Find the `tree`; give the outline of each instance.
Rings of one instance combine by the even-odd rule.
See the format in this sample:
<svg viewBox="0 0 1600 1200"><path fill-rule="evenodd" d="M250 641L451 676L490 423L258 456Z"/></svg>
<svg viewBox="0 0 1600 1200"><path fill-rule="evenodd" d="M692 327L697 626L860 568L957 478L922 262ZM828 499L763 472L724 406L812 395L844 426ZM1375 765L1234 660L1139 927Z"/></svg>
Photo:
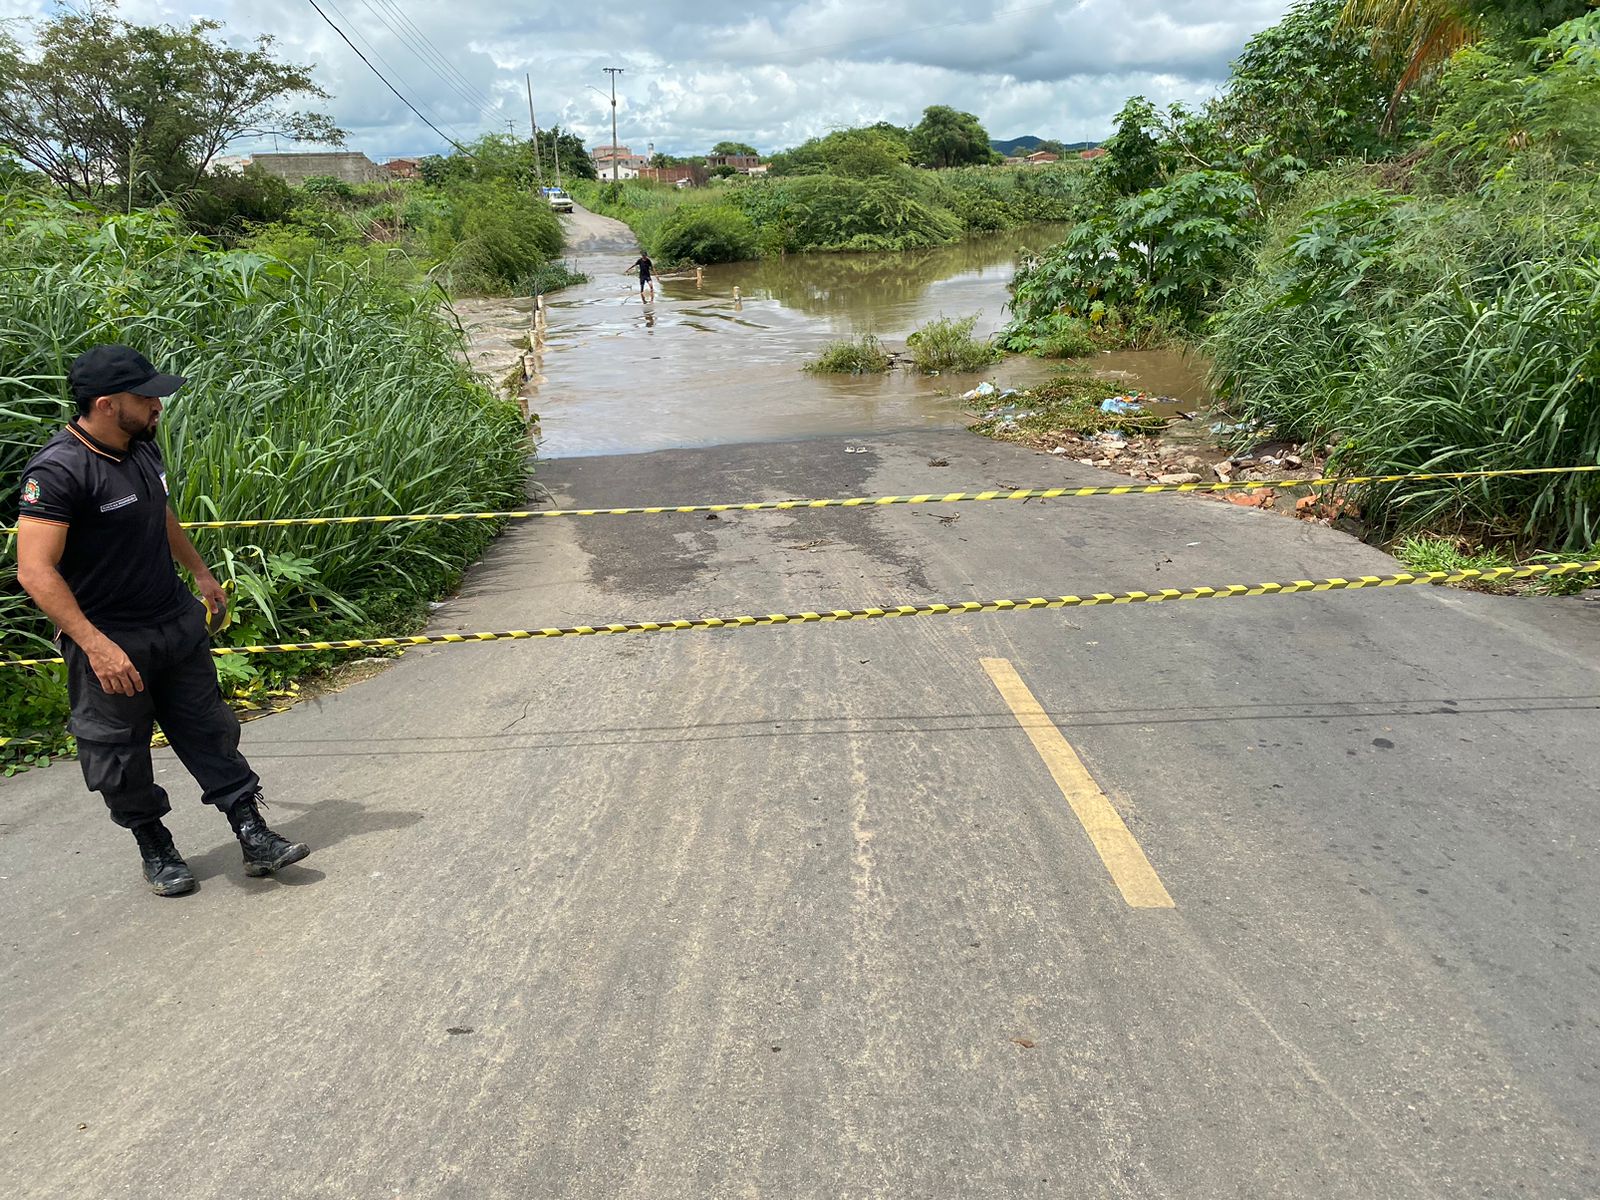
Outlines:
<svg viewBox="0 0 1600 1200"><path fill-rule="evenodd" d="M975 116L946 106L937 105L925 108L922 121L911 131L910 142L912 153L916 161L937 168L990 163L998 158L990 147L988 134Z"/></svg>
<svg viewBox="0 0 1600 1200"><path fill-rule="evenodd" d="M30 57L10 35L0 34L0 145L50 178L73 198L92 198L113 187L135 205L181 195L199 184L212 161L240 138L267 136L340 144L344 135L324 113L291 109L293 96L327 97L313 81L310 67L281 62L273 56L273 39L263 34L250 50L231 47L211 36L223 26L214 20L197 20L185 28L134 25L116 18L114 6L102 5L80 11L65 10L35 26L38 48Z"/></svg>
<svg viewBox="0 0 1600 1200"><path fill-rule="evenodd" d="M518 187L532 187L537 180L531 140L507 133L485 135L467 145L466 153L428 156L419 161L419 172L424 182L440 187L453 182L506 182ZM581 138L557 128L539 130L540 165L545 185L554 185L556 173L555 153L559 145L561 176L563 180L575 178L594 179L596 175L594 164Z"/></svg>
<svg viewBox="0 0 1600 1200"><path fill-rule="evenodd" d="M1367 35L1343 24L1344 0L1301 0L1274 26L1253 37L1234 64L1225 93L1210 111L1226 138L1250 160L1248 171L1253 177L1291 182L1310 165L1320 165L1338 158L1389 154L1403 113L1392 108L1391 98L1395 93L1395 70L1372 53Z"/></svg>
<svg viewBox="0 0 1600 1200"><path fill-rule="evenodd" d="M1587 0L1368 0L1345 0L1339 20L1343 32L1361 31L1370 33L1372 52L1385 67L1399 70L1391 102L1391 119L1404 93L1437 73L1459 49L1477 42L1487 33L1500 32L1512 37L1531 37L1584 14Z"/></svg>
<svg viewBox="0 0 1600 1200"><path fill-rule="evenodd" d="M897 127L881 125L871 127L837 130L822 137L810 139L799 147L771 156L772 172L779 175L833 174L860 179L890 174L900 169L911 157L910 149Z"/></svg>
<svg viewBox="0 0 1600 1200"><path fill-rule="evenodd" d="M1158 185L1163 179L1161 147L1153 132L1159 128L1159 119L1154 105L1141 95L1128 100L1116 118L1116 132L1103 144L1107 154L1097 161L1094 168L1097 178L1112 197L1129 196Z"/></svg>
<svg viewBox="0 0 1600 1200"><path fill-rule="evenodd" d="M734 155L759 157L759 152L752 146L746 143L729 141L721 141L714 146L710 153L714 156L727 156Z"/></svg>

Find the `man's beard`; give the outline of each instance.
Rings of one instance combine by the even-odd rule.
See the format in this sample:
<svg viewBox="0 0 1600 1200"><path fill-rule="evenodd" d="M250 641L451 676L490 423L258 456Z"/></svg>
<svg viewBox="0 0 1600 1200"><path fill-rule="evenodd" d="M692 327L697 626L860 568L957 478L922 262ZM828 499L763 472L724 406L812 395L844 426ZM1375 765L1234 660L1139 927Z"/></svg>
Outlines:
<svg viewBox="0 0 1600 1200"><path fill-rule="evenodd" d="M119 419L119 428L129 437L131 442L149 442L155 440L157 432L157 422L149 422L142 424L134 424L125 420Z"/></svg>

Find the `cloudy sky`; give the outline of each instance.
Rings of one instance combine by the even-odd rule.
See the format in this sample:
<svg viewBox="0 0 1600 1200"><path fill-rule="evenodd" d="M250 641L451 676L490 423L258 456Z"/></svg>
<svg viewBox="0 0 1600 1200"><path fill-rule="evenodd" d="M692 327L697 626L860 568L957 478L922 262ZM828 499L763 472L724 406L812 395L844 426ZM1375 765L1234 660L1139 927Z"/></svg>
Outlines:
<svg viewBox="0 0 1600 1200"><path fill-rule="evenodd" d="M1102 138L1128 95L1144 94L1159 102L1198 101L1214 92L1246 39L1278 19L1290 0L842 0L663 0L506 4L499 0L316 0L326 13L411 102L445 133L464 141L486 132L528 128L524 74L531 74L539 124L568 126L592 144L610 141L607 66L624 68L618 79L618 139L638 152L703 153L719 139L741 140L770 152L838 127L881 120L913 125L926 105L941 103L974 112L996 139L1030 134L1070 141ZM309 63L332 98L325 107L349 135L348 146L377 158L438 152L447 144L397 99L305 0L123 0L120 11L129 21L183 24L197 16L218 19L230 40L270 33L286 58ZM46 0L0 0L0 17L37 17L57 7Z"/></svg>

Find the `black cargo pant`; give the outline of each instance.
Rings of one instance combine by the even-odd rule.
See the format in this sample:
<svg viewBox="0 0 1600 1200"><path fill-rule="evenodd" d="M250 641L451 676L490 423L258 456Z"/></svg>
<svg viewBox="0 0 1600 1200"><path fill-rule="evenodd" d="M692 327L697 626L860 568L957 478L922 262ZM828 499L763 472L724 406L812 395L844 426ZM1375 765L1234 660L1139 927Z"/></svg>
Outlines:
<svg viewBox="0 0 1600 1200"><path fill-rule="evenodd" d="M150 746L153 722L158 722L178 757L203 790L202 800L226 812L239 800L257 793L260 780L239 751L240 723L221 697L203 607L198 600L181 615L156 627L131 632L109 631L107 635L125 651L143 680L144 690L130 697L105 693L85 653L67 637L60 640L67 666L71 713L68 728L78 740L79 759L88 789L102 793L114 822L127 828L162 817L170 811L167 794L154 780Z"/></svg>

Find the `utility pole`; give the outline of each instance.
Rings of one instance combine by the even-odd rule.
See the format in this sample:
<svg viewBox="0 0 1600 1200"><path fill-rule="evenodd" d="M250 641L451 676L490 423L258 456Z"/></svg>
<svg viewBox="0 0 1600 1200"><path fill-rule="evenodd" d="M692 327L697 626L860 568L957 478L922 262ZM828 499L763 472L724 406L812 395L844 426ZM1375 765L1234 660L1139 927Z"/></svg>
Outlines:
<svg viewBox="0 0 1600 1200"><path fill-rule="evenodd" d="M531 90L531 74L526 74L527 93L536 177L538 184L542 186L542 169L541 156L538 138L538 131L534 111L533 100Z"/></svg>
<svg viewBox="0 0 1600 1200"><path fill-rule="evenodd" d="M615 81L616 75L623 73L625 69L621 68L603 68L611 76L611 99L613 138L611 147L613 184L618 181L618 155Z"/></svg>

